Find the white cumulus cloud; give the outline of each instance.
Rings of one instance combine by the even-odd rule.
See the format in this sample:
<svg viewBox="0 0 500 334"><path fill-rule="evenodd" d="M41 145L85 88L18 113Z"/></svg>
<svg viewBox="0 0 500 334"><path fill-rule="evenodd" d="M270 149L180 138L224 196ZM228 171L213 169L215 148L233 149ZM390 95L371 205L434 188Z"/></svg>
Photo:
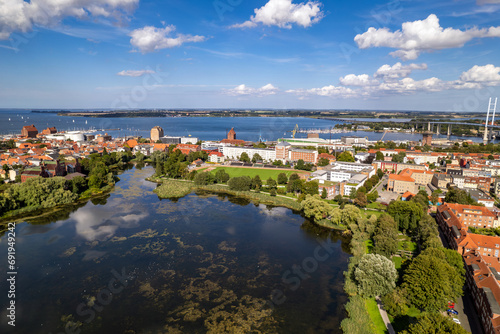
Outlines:
<svg viewBox="0 0 500 334"><path fill-rule="evenodd" d="M467 71L463 73L460 78L463 81L467 82L486 83L491 83L495 85L500 84L500 67L495 67L492 63L484 66L480 66L476 65Z"/></svg>
<svg viewBox="0 0 500 334"><path fill-rule="evenodd" d="M280 90L271 84L268 84L264 86L259 88L255 88L249 87L243 84L231 89L223 91L228 95L233 96L255 96L260 97L264 96L273 95L277 93Z"/></svg>
<svg viewBox="0 0 500 334"><path fill-rule="evenodd" d="M315 23L319 22L323 18L324 14L321 10L321 3L316 1L309 1L306 3L293 4L291 0L270 0L262 7L254 10L255 15L251 16L250 20L240 24L236 24L231 27L236 28L251 28L255 27L260 23L264 25L290 29L294 23L295 24L304 27L308 27Z"/></svg>
<svg viewBox="0 0 500 334"><path fill-rule="evenodd" d="M146 26L146 27L134 30L130 33L131 39L130 43L139 50L144 53L153 52L161 49L177 47L188 42L201 42L207 39L203 36L195 35L197 36L178 34L172 36L176 26L171 25L164 28L158 28L151 26Z"/></svg>
<svg viewBox="0 0 500 334"><path fill-rule="evenodd" d="M151 74L156 73L155 71L151 70L124 70L122 71L117 73L117 75L121 76L138 77L142 76L146 74Z"/></svg>
<svg viewBox="0 0 500 334"><path fill-rule="evenodd" d="M330 86L326 86L319 88L289 90L285 92L289 93L294 94L302 97L310 95L315 95L328 97L341 98L351 98L360 95L353 89L340 86L328 85Z"/></svg>
<svg viewBox="0 0 500 334"><path fill-rule="evenodd" d="M134 10L139 2L139 0L32 0L29 2L22 0L0 0L0 39L8 39L13 32L28 32L36 25L47 27L51 27L57 25L66 17L74 17L80 19L86 19L94 17L99 17L112 18L119 21L127 17L128 14Z"/></svg>
<svg viewBox="0 0 500 334"><path fill-rule="evenodd" d="M378 80L372 78L368 75L367 74L357 75L353 74L349 74L339 79L341 85L346 86L363 86L376 85L379 83Z"/></svg>
<svg viewBox="0 0 500 334"><path fill-rule="evenodd" d="M375 78L380 78L386 81L395 80L402 78L408 77L414 70L427 70L427 64L414 64L414 63L407 65L403 65L399 62L391 66L387 64L383 65L378 69L374 75Z"/></svg>
<svg viewBox="0 0 500 334"><path fill-rule="evenodd" d="M392 65L383 65L371 76L364 74L359 75L349 74L339 79L341 86L330 85L319 88L289 90L285 92L297 95L301 98L314 95L338 98L366 98L370 97L375 98L385 95L407 95L422 92L437 92L448 90L479 89L488 86L496 86L500 85L500 68L490 64L483 66L475 66L468 70L462 73L459 79L451 81L447 81L434 77L421 80L415 80L409 76L413 70L427 70L427 64L415 64L403 65L399 63ZM352 88L344 86L351 86Z"/></svg>
<svg viewBox="0 0 500 334"><path fill-rule="evenodd" d="M398 49L390 54L405 61L415 59L424 51L428 51L463 47L466 43L475 38L500 37L500 27L479 28L473 27L469 29L463 30L441 27L438 18L435 14L431 14L424 20L419 20L411 22L406 22L402 24L402 29L393 32L386 28L377 29L372 27L362 34L358 34L354 39L360 49L364 49L372 47L386 47Z"/></svg>

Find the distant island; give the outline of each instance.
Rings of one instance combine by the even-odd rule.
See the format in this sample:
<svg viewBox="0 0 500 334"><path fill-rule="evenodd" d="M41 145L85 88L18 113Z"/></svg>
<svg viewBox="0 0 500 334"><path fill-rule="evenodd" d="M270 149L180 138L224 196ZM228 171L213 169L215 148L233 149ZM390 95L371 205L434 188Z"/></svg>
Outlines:
<svg viewBox="0 0 500 334"><path fill-rule="evenodd" d="M387 110L322 110L288 109L179 109L138 109L136 110L91 110L85 111L63 110L32 110L33 113L55 113L61 116L82 117L101 117L105 118L116 117L125 117L129 118L140 117L297 117L322 118L326 119L333 118L344 120L355 120L359 118L384 119L398 119L405 118L417 120L436 119L445 119L471 118L480 116L484 113L470 112L466 113L456 112L449 112L435 111L409 111Z"/></svg>

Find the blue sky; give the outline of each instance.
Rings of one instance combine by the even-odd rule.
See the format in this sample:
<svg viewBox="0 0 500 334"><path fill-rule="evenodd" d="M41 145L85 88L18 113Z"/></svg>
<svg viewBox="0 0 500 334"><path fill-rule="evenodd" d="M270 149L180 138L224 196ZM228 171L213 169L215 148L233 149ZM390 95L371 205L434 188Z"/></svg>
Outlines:
<svg viewBox="0 0 500 334"><path fill-rule="evenodd" d="M5 0L0 6L0 108L276 108L477 111L486 111L489 96L500 96L500 0L456 1L399 0L393 1L355 1L237 0L183 1L105 0L68 1L58 0Z"/></svg>

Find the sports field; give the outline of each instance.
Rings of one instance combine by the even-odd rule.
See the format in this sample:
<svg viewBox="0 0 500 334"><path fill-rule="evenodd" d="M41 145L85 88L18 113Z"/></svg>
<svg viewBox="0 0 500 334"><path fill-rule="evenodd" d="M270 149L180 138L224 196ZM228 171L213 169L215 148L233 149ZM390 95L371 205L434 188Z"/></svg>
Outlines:
<svg viewBox="0 0 500 334"><path fill-rule="evenodd" d="M300 174L305 172L291 169L289 170L277 170L258 168L249 168L227 167L218 167L211 171L214 175L219 170L223 170L230 175L230 177L248 176L252 178L258 175L264 181L270 177L276 180L280 173L285 173L288 177L294 173Z"/></svg>

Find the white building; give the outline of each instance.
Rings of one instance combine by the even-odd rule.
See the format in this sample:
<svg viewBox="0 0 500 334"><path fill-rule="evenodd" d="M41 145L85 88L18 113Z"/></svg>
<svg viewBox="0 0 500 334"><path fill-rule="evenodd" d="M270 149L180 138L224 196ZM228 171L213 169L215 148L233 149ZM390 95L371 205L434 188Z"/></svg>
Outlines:
<svg viewBox="0 0 500 334"><path fill-rule="evenodd" d="M223 163L225 160L224 155L220 152L211 152L208 157L208 161L214 163Z"/></svg>
<svg viewBox="0 0 500 334"><path fill-rule="evenodd" d="M276 151L273 149L254 148L248 147L224 146L223 145L220 149L226 159L230 159L235 160L239 158L243 152L247 153L250 159L256 154L260 155L264 161L272 161L276 160Z"/></svg>

